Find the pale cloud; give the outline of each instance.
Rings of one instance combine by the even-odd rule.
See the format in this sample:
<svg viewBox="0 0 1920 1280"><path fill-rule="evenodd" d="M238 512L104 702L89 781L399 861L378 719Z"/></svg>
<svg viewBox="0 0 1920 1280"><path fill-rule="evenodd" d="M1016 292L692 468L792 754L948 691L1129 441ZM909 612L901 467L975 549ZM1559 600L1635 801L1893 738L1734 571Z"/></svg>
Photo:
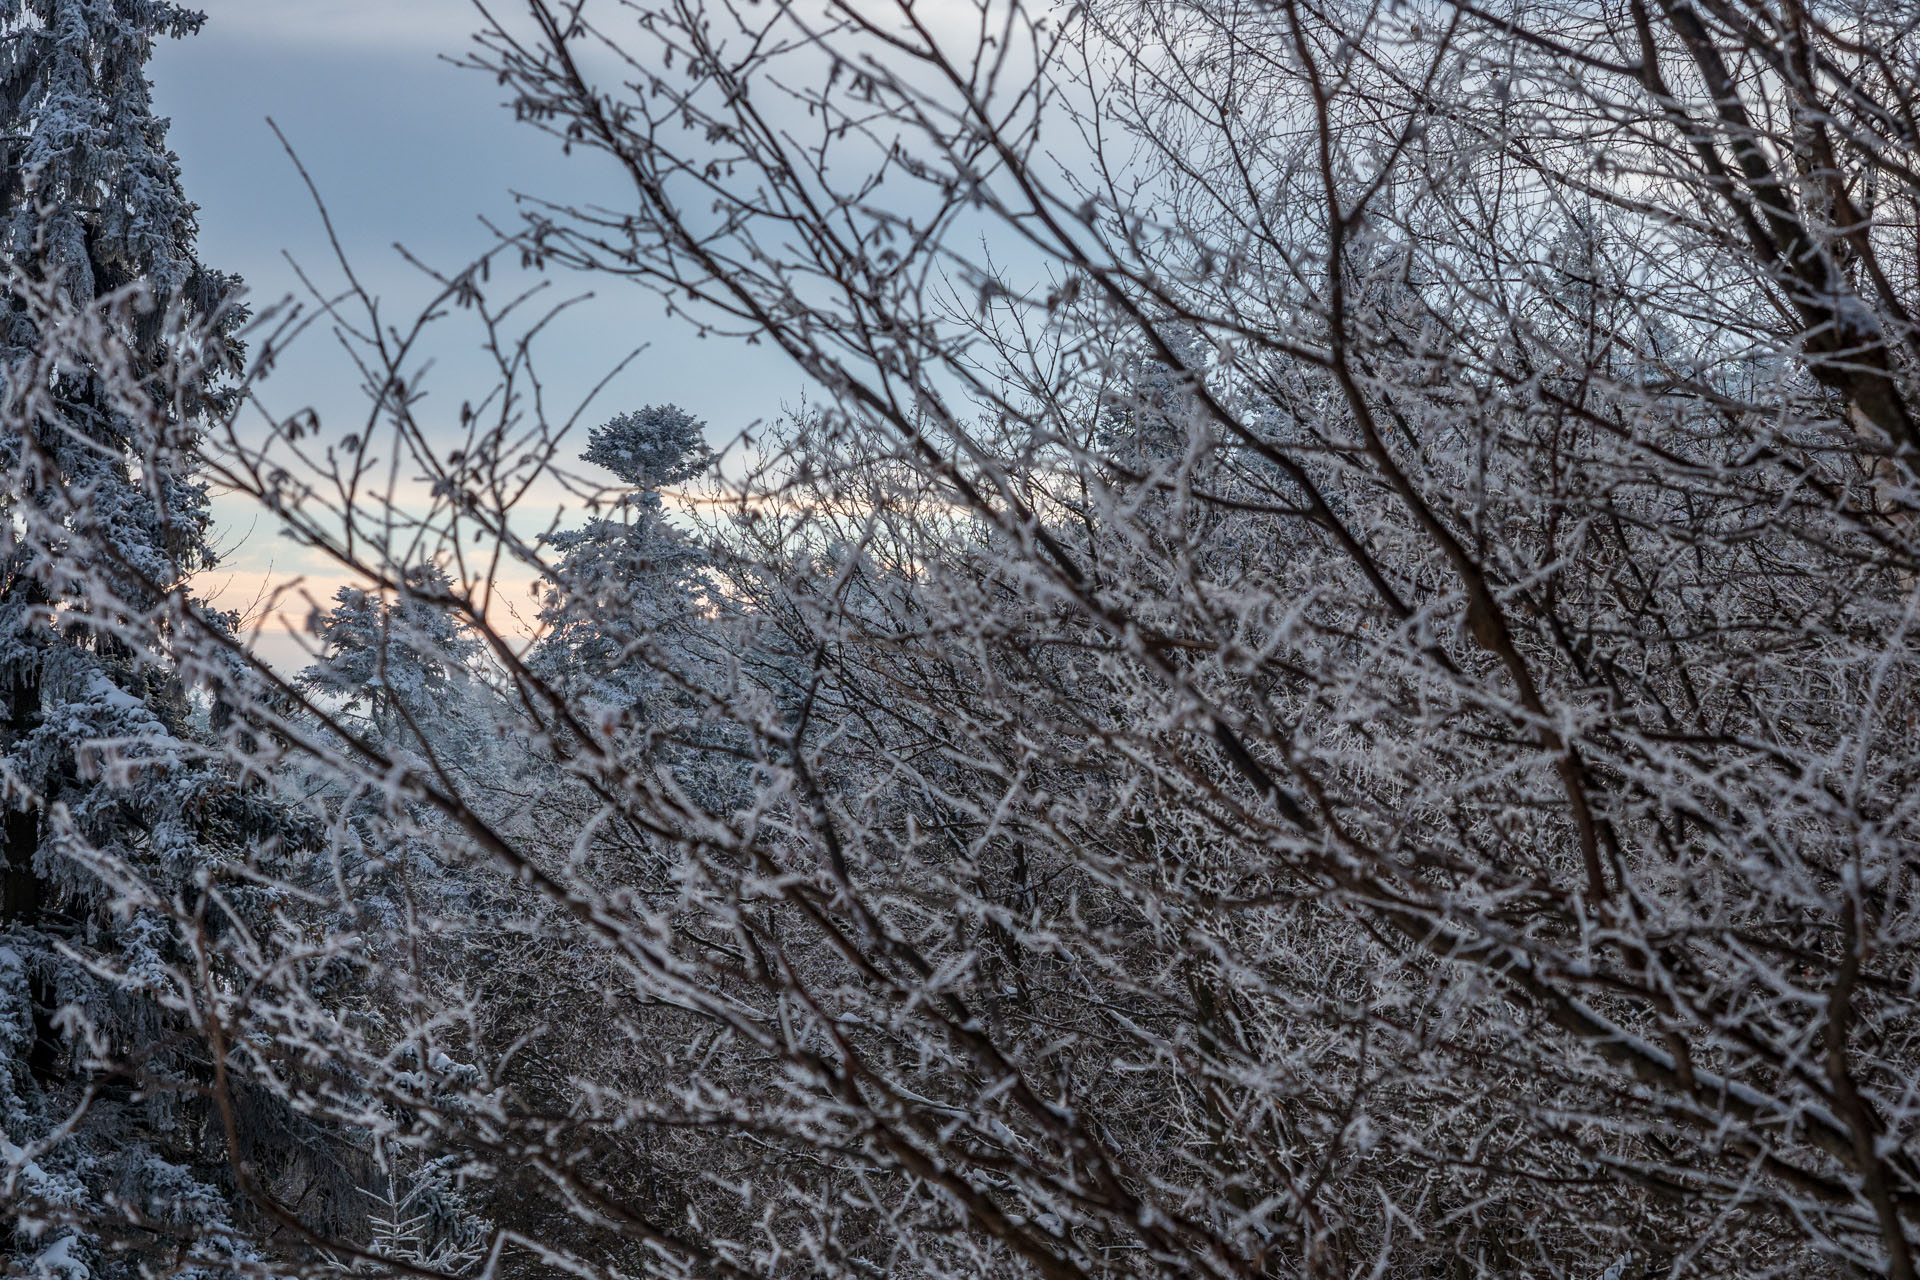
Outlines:
<svg viewBox="0 0 1920 1280"><path fill-rule="evenodd" d="M208 35L284 46L459 51L481 22L471 0L197 0L195 7L209 15Z"/></svg>
<svg viewBox="0 0 1920 1280"><path fill-rule="evenodd" d="M472 33L485 24L473 0L197 0L194 6L210 17L210 34L288 46L322 46L378 49L425 48L441 52L463 51ZM952 51L969 47L977 38L981 22L976 0L923 0L917 11L918 20ZM899 0L851 0L852 7L882 21L900 15ZM816 1L798 6L795 12L810 23L826 23L831 5ZM489 10L511 28L522 7L510 1L489 4ZM611 3L589 10L600 22L632 20ZM990 12L989 27L996 27L1006 14L1003 4L994 4ZM1032 8L1043 13L1044 4Z"/></svg>

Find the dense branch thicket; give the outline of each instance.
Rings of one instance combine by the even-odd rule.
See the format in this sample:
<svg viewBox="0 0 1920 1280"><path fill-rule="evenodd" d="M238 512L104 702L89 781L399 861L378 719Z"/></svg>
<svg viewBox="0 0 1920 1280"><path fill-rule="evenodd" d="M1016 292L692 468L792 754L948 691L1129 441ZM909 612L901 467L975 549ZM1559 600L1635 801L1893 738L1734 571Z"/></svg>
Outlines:
<svg viewBox="0 0 1920 1280"><path fill-rule="evenodd" d="M543 305L468 267L416 321L396 324L354 280L319 312L360 358L371 404L359 423L248 415L251 382L303 320L261 334L189 461L331 557L349 585L313 617L314 664L296 678L260 664L176 582L115 556L95 488L49 482L50 450L9 452L14 538L139 659L205 702L204 756L286 820L181 883L64 820L60 852L130 919L169 921L169 944L140 958L76 934L60 953L148 994L204 1064L192 1078L211 1116L271 1102L360 1178L357 1204L315 1199L312 1169L231 1144L236 1210L218 1222L89 1200L101 1251L145 1267L449 1276L1913 1276L1920 1229L1920 691L1915 682L1920 603L1920 8L1906 0L1529 0L1496 9L1439 0L1092 0L528 3L490 18L468 61L500 82L518 118L628 182L618 207L534 201L496 256L654 291L684 322L782 350L825 399L739 441L716 471L706 426L672 405L626 411L579 439L535 371ZM11 292L35 339L8 369L8 440L83 430L25 380L85 369L135 432L164 435L225 329L175 310L164 363L121 337L143 294L99 304L36 273L22 257ZM49 1225L82 1219L34 1180L84 1125L97 1089L37 1149L5 1148L22 1268L52 1275ZM472 326L498 364L495 386L432 387L429 352L448 326ZM526 495L558 480L592 509L577 527L530 532ZM150 1091L152 1062L99 1044L84 1069ZM496 587L508 566L540 583L530 642Z"/></svg>

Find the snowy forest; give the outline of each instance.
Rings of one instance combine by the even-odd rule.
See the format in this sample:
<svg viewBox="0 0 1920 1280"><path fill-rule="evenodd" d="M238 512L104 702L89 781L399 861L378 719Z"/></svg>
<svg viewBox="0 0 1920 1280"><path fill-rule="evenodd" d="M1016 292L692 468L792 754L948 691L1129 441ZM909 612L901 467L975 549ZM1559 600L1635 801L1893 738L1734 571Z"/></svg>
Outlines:
<svg viewBox="0 0 1920 1280"><path fill-rule="evenodd" d="M258 297L221 267L153 102L154 50L204 25L172 0L0 0L0 881L0 1256L19 1280L611 1280L1915 1277L1920 1238L1920 0L486 0L454 59L496 95L497 121L605 176L611 202L526 198L487 255L451 268L420 259L433 301L402 315L340 253L309 297ZM540 341L566 294L617 283L709 342L772 351L791 376L751 428L545 376ZM216 502L333 566L295 626L306 657L269 660L253 618L207 595L225 541ZM266 394L286 353L319 341L352 353L360 412L282 408Z"/></svg>

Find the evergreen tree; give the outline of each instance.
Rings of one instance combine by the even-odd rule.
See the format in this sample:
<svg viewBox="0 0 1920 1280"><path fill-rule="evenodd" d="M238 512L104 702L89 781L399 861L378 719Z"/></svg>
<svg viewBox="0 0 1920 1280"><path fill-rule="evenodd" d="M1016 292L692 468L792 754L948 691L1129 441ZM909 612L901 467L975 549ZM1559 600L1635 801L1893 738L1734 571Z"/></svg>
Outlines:
<svg viewBox="0 0 1920 1280"><path fill-rule="evenodd" d="M213 564L206 488L188 459L205 415L222 401L212 382L237 359L235 279L204 268L194 256L195 222L143 70L157 38L190 34L201 17L160 0L3 0L0 20L0 240L14 267L0 340L5 413L0 419L4 556L0 561L0 776L5 786L0 994L0 1202L10 1205L0 1236L8 1273L77 1279L250 1258L233 1159L264 1183L297 1157L317 1171L327 1157L296 1118L233 1086L223 1099L240 1117L232 1138L205 1101L214 1067L199 1029L178 1011L195 1003L194 971L166 903L192 901L230 865L294 833L283 809L237 779L198 739L190 690L171 668L165 617L192 574ZM92 317L121 363L97 368L63 339L56 316ZM335 1164L314 1178L338 1190L351 1179ZM182 385L178 371L198 365L207 374ZM259 892L237 887L226 900L242 904Z"/></svg>
<svg viewBox="0 0 1920 1280"><path fill-rule="evenodd" d="M335 607L311 628L321 645L321 658L302 673L299 684L321 696L338 700L346 714L364 717L377 736L388 739L404 725L430 736L433 727L454 718L463 695L471 691L471 665L479 656L480 644L441 603L449 597L451 582L443 569L427 563L406 570L398 596L390 602L367 590L350 586L338 589Z"/></svg>
<svg viewBox="0 0 1920 1280"><path fill-rule="evenodd" d="M704 560L700 549L667 520L660 489L698 476L711 462L703 439L704 425L676 406L663 405L622 414L591 432L582 459L608 468L628 487L615 498L612 512L549 540L559 552L539 618L550 630L534 655L534 668L560 687L583 694L609 712L659 717L665 684L661 671L686 657L687 626L710 604L700 572Z"/></svg>
<svg viewBox="0 0 1920 1280"><path fill-rule="evenodd" d="M476 674L482 646L447 605L454 584L440 566L424 563L399 572L400 589L391 595L347 585L337 590L334 609L310 619L310 630L319 645L319 656L295 680L341 725L392 757L417 763L441 776L458 776L464 785L481 794L498 788L500 767L491 688ZM403 805L409 819L396 830L391 824L393 796L340 789L323 773L301 779L301 789L317 796L325 811L355 833L352 840L337 842L338 867L328 866L324 878L343 875L354 890L347 927L361 927L368 916L388 925L404 916L403 902L410 893L428 895L426 906L463 915L471 910L471 874L440 868L432 855L431 844L408 827L438 824L430 810L417 804Z"/></svg>

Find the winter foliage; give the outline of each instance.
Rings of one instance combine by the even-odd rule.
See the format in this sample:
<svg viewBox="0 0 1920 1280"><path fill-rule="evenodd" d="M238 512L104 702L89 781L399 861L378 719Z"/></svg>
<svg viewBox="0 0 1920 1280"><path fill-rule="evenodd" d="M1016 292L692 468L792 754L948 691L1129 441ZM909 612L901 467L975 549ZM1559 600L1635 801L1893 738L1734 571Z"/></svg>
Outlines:
<svg viewBox="0 0 1920 1280"><path fill-rule="evenodd" d="M253 402L296 312L240 330L230 281L205 270L141 72L150 42L195 20L136 0L53 0L6 10L5 594L0 594L6 904L0 943L0 1158L9 1274L697 1277L1908 1277L1920 1233L1920 525L1919 11L1908 4L1206 2L615 4L491 6L468 62L504 88L518 118L626 183L620 207L528 200L526 222L401 325L346 271L324 314L365 370L369 413L348 430ZM738 435L672 405L565 408L538 372L541 296L496 285L492 259L656 289L682 321L789 356L809 406ZM211 483L242 497L343 576L306 622L311 664L278 672L197 599ZM478 337L497 382L440 389L433 350ZM531 529L536 482L575 496L564 520ZM538 584L530 607L502 598L509 570Z"/></svg>

